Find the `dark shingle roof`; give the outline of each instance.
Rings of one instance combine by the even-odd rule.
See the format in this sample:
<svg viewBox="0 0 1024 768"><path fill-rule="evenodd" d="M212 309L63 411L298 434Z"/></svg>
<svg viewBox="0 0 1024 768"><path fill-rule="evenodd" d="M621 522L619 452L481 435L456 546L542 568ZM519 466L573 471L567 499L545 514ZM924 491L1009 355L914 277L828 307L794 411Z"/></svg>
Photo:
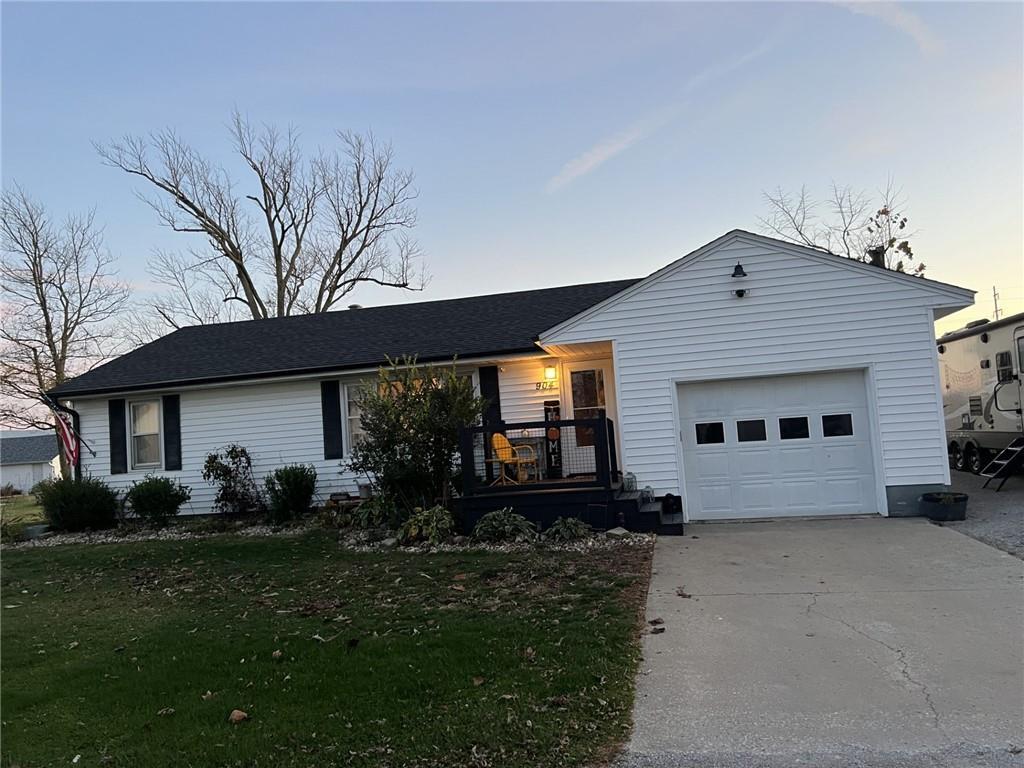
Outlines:
<svg viewBox="0 0 1024 768"><path fill-rule="evenodd" d="M23 436L0 439L0 465L6 466L11 465L44 462L49 462L57 455L58 449L57 438L54 433L39 435Z"/></svg>
<svg viewBox="0 0 1024 768"><path fill-rule="evenodd" d="M402 355L415 355L423 362L532 351L537 335L632 285L634 279L447 300L375 307L318 314L182 328L52 389L51 395L65 397L160 387L175 384L222 381L289 374L323 372L375 366Z"/></svg>

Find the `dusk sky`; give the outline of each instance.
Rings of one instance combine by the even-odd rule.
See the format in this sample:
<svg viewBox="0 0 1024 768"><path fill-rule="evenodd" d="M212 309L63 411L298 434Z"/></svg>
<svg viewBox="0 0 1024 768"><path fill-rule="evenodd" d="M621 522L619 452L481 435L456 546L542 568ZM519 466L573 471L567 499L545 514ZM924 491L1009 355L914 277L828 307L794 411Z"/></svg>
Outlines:
<svg viewBox="0 0 1024 768"><path fill-rule="evenodd" d="M905 191L917 255L928 264L927 276L978 290L977 305L941 323L942 330L991 313L993 284L1005 313L1024 311L1024 262L1022 94L1024 7L1020 3L986 4L481 4L5 3L2 9L2 147L4 184L16 180L56 214L95 207L110 249L141 299L149 287L145 263L155 248L184 249L189 240L160 227L155 216L134 194L140 183L101 164L91 143L171 127L229 168L236 168L225 127L234 106L255 120L300 128L308 148L331 146L334 129L370 130L393 143L400 164L416 173L420 224L415 232L433 277L423 294L362 288L351 299L366 304L394 303L645 275L734 227L758 231L764 190L805 185L823 196L832 181L875 190L891 175Z"/></svg>

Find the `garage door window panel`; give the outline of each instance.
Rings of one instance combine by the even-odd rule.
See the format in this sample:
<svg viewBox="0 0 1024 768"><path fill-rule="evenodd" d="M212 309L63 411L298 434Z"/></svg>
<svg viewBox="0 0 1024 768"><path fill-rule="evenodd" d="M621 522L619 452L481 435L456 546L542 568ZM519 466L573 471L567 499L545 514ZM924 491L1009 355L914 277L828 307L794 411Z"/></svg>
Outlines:
<svg viewBox="0 0 1024 768"><path fill-rule="evenodd" d="M758 442L767 440L766 429L766 423L764 419L757 419L755 420L740 420L736 422L737 432L737 438L739 442Z"/></svg>
<svg viewBox="0 0 1024 768"><path fill-rule="evenodd" d="M824 438L841 437L851 436L854 434L852 414L827 414L821 416L822 422L822 433Z"/></svg>
<svg viewBox="0 0 1024 768"><path fill-rule="evenodd" d="M807 439L810 437L809 430L809 421L807 417L802 416L800 417L785 417L779 419L779 427L780 439L784 440Z"/></svg>
<svg viewBox="0 0 1024 768"><path fill-rule="evenodd" d="M721 444L725 442L724 426L724 422L705 422L695 424L696 438L697 445L712 444Z"/></svg>

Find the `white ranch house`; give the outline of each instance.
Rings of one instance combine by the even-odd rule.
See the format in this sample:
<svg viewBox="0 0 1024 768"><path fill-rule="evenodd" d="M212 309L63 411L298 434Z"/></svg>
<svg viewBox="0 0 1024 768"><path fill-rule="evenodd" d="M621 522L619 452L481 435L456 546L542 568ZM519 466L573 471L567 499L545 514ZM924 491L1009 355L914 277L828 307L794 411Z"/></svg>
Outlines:
<svg viewBox="0 0 1024 768"><path fill-rule="evenodd" d="M232 442L248 447L261 474L287 463L312 463L319 474L321 494L354 490L360 480L341 466L359 428L354 392L390 356L417 355L420 361L457 362L492 403L486 421L465 440L467 507L478 511L510 503L540 516L558 492L579 494L580 510L605 505L608 521L644 528L657 527L639 515L645 498L631 487L680 498L684 520L863 514L913 515L918 494L948 487L949 474L933 324L936 319L972 304L974 293L736 229L642 279L376 308L355 308L331 314L185 328L64 384L52 393L79 412L81 434L95 455L84 449L81 470L122 489L148 474L169 475L192 487L191 512L209 513L215 490L199 476L205 455ZM514 445L530 445L537 461L518 475L493 468L494 432L501 432ZM547 430L556 417L563 429ZM557 433L557 448L544 442Z"/></svg>

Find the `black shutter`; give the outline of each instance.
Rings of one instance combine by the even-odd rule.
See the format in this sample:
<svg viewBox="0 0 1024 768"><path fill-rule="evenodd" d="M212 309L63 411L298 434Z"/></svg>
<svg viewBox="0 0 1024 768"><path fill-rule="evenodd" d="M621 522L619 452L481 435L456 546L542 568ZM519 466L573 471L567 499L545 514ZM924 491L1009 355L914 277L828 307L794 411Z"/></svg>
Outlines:
<svg viewBox="0 0 1024 768"><path fill-rule="evenodd" d="M164 395L162 399L163 423L163 438L164 470L180 470L182 466L180 421L180 395Z"/></svg>
<svg viewBox="0 0 1024 768"><path fill-rule="evenodd" d="M342 422L340 387L339 381L321 381L321 399L324 449L324 459L339 459L343 457Z"/></svg>
<svg viewBox="0 0 1024 768"><path fill-rule="evenodd" d="M488 404L483 417L485 424L493 424L501 421L500 395L499 388L499 371L497 366L483 366L478 369L480 389L481 396L487 400Z"/></svg>
<svg viewBox="0 0 1024 768"><path fill-rule="evenodd" d="M122 399L113 399L108 401L108 412L110 455L110 474L126 473L128 468L127 451L126 401Z"/></svg>

